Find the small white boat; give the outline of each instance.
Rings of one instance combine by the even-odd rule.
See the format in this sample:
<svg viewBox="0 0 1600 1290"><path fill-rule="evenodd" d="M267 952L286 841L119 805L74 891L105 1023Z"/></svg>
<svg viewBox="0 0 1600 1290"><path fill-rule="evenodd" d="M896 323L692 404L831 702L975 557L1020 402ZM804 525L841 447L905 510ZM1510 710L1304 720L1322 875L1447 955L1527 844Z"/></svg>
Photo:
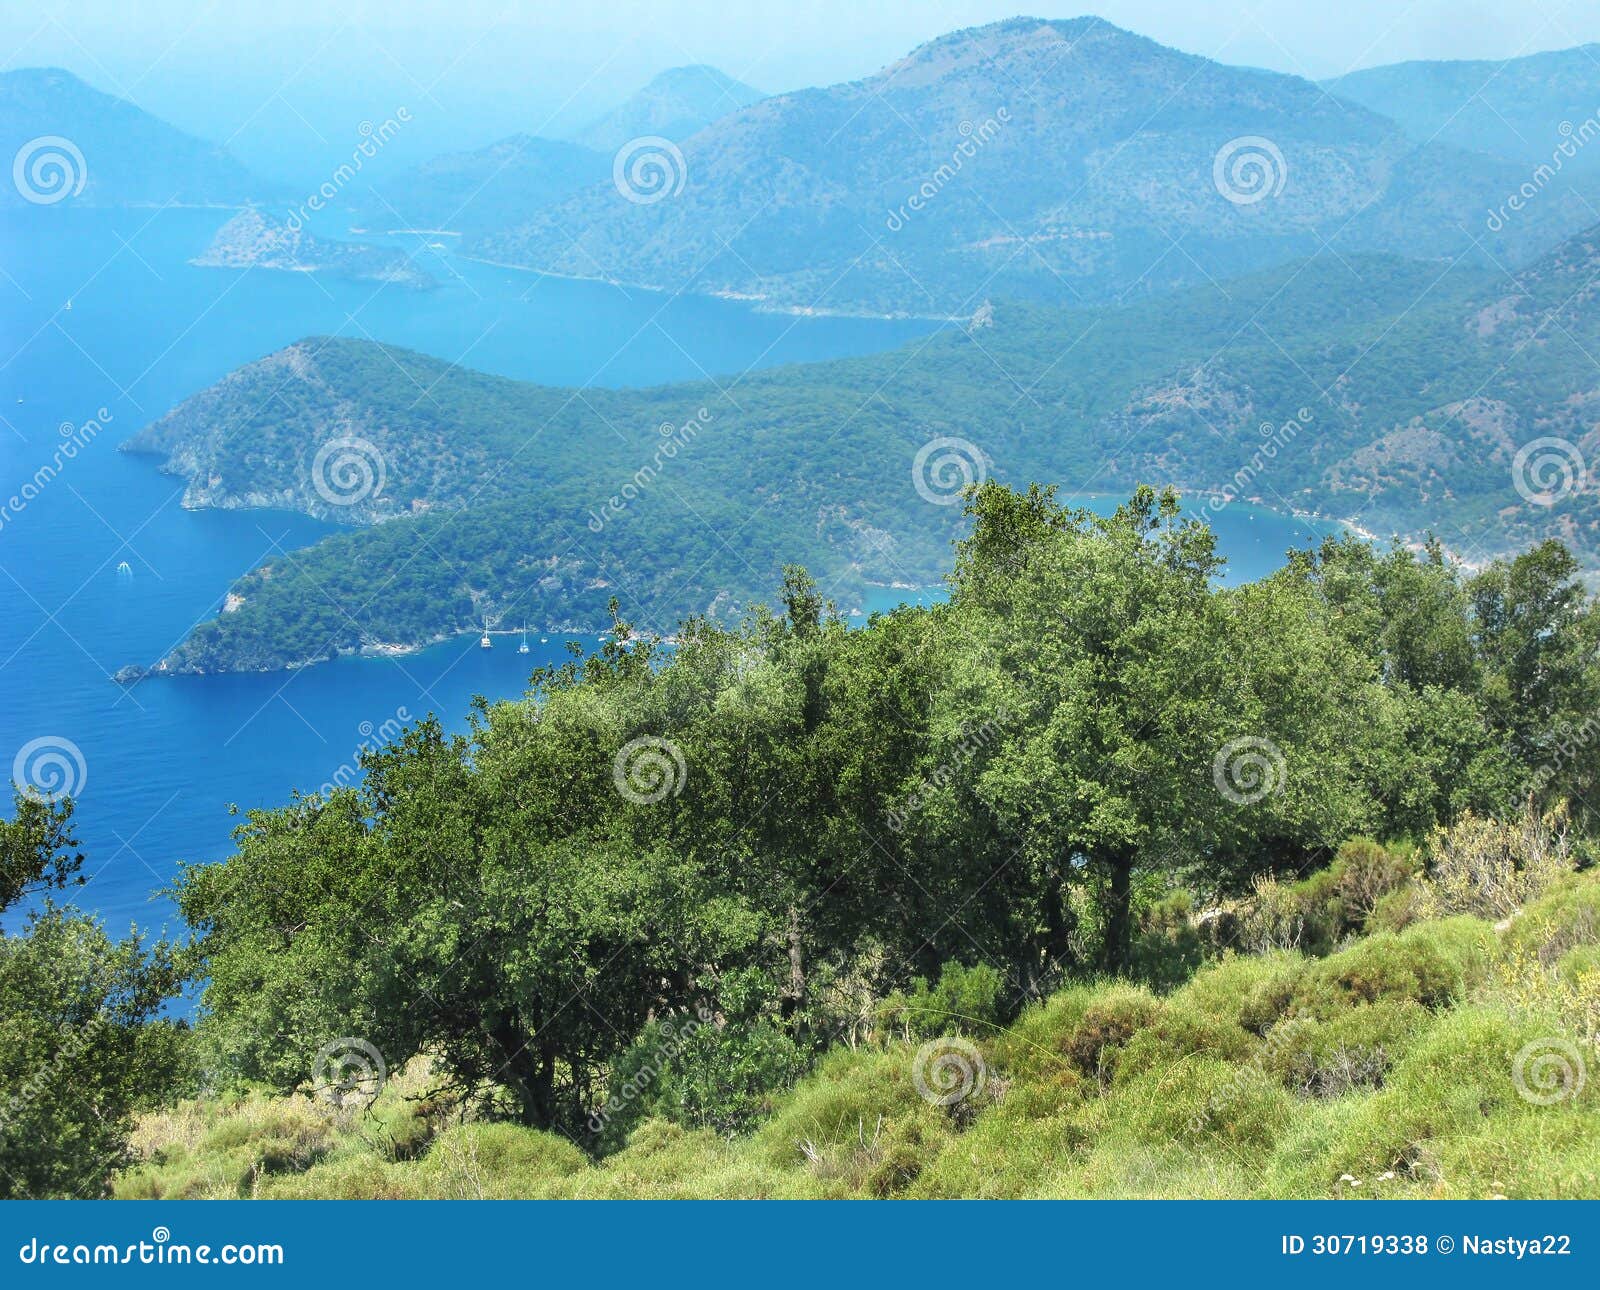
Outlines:
<svg viewBox="0 0 1600 1290"><path fill-rule="evenodd" d="M519 654L526 655L531 651L527 639L527 631L525 623L522 630L522 639L518 651Z"/></svg>
<svg viewBox="0 0 1600 1290"><path fill-rule="evenodd" d="M480 638L480 648L486 650L492 649L492 643L489 635L486 633Z"/></svg>

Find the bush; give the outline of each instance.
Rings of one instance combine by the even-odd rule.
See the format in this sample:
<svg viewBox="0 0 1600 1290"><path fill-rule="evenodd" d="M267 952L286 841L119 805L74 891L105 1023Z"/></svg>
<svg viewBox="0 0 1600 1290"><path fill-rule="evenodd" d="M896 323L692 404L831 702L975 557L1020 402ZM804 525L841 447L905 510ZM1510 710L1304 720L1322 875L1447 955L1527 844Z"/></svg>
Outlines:
<svg viewBox="0 0 1600 1290"><path fill-rule="evenodd" d="M1537 957L1542 964L1549 965L1559 960L1575 947L1600 944L1600 881L1589 875L1556 885L1542 898L1529 905L1507 930L1508 947Z"/></svg>
<svg viewBox="0 0 1600 1290"><path fill-rule="evenodd" d="M1423 910L1429 918L1463 913L1489 919L1504 919L1575 869L1564 814L1556 811L1542 817L1531 810L1515 823L1502 823L1467 812L1448 828L1437 829L1431 840L1427 880L1423 886Z"/></svg>
<svg viewBox="0 0 1600 1290"><path fill-rule="evenodd" d="M1129 967L1130 975L1157 990L1168 990L1176 987L1191 977L1204 959L1205 941L1193 921L1192 898L1188 892L1180 891L1171 894L1149 907L1141 916L1138 930L1131 944Z"/></svg>
<svg viewBox="0 0 1600 1290"><path fill-rule="evenodd" d="M741 1132L770 1110L773 1096L793 1084L810 1064L806 1055L786 1032L765 1019L718 1024L706 1018L664 1019L651 1023L615 1064L605 1106L589 1119L602 1153L620 1149L635 1125L655 1115L687 1128L708 1128L724 1136Z"/></svg>
<svg viewBox="0 0 1600 1290"><path fill-rule="evenodd" d="M1082 1019L1067 1040L1065 1055L1083 1074L1097 1080L1103 1088L1109 1083L1115 1072L1119 1054L1138 1031L1153 1024L1162 1012L1162 1004L1141 987L1113 986L1088 1007Z"/></svg>
<svg viewBox="0 0 1600 1290"><path fill-rule="evenodd" d="M930 987L925 978L915 977L908 992L889 995L878 1009L882 1026L908 1039L927 1039L946 1034L972 1034L980 1037L994 1033L1003 1015L1004 977L990 965L983 962L969 968L954 960L943 964L937 985Z"/></svg>
<svg viewBox="0 0 1600 1290"><path fill-rule="evenodd" d="M1335 874L1334 888L1347 928L1365 927L1380 903L1410 882L1413 876L1411 863L1407 858L1369 839L1361 838L1347 842L1340 848L1333 867Z"/></svg>
<svg viewBox="0 0 1600 1290"><path fill-rule="evenodd" d="M1298 984L1290 1003L1295 1012L1326 1020L1349 1007L1374 1003L1382 999L1410 1000L1434 1009L1463 998L1469 985L1483 977L1496 948L1493 930L1477 919L1457 918L1418 926L1400 934L1378 933L1311 967Z"/></svg>
<svg viewBox="0 0 1600 1290"><path fill-rule="evenodd" d="M1324 1021L1295 1016L1284 1021L1267 1036L1267 1065L1291 1090L1320 1098L1340 1097L1356 1088L1379 1086L1395 1060L1406 1050L1413 1035L1428 1021L1428 1011L1409 999L1388 999L1344 1011Z"/></svg>
<svg viewBox="0 0 1600 1290"><path fill-rule="evenodd" d="M1378 900L1366 922L1366 931L1371 932L1401 932L1426 918L1425 906L1426 898L1424 888L1420 883L1413 881L1389 893Z"/></svg>
<svg viewBox="0 0 1600 1290"><path fill-rule="evenodd" d="M1172 1005L1197 1009L1205 1014L1232 1023L1251 1035L1264 1036L1288 1009L1296 986L1307 967L1307 961L1297 952L1283 951L1261 956L1243 956L1231 953L1216 963L1207 966L1169 1000Z"/></svg>

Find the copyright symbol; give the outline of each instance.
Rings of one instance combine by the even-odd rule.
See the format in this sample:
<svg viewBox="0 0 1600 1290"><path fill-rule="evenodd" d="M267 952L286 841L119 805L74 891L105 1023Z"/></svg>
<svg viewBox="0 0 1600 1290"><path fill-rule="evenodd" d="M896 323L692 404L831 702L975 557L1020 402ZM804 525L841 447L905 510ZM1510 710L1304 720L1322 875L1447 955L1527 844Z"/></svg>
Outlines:
<svg viewBox="0 0 1600 1290"><path fill-rule="evenodd" d="M1440 1235L1435 1242L1435 1247L1438 1253L1444 1254L1448 1254L1453 1251L1455 1243L1453 1238L1448 1235Z"/></svg>

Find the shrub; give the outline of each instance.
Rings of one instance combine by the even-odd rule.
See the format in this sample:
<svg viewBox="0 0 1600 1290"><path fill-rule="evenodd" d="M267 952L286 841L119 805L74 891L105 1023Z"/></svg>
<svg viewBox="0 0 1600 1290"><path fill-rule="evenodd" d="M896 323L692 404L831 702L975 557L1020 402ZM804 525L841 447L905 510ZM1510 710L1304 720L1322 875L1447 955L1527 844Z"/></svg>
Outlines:
<svg viewBox="0 0 1600 1290"><path fill-rule="evenodd" d="M1297 984L1308 962L1297 952L1283 951L1261 956L1229 955L1205 968L1168 1000L1172 1005L1194 1009L1229 1022L1254 1035L1264 1035L1287 1011Z"/></svg>
<svg viewBox="0 0 1600 1290"><path fill-rule="evenodd" d="M1306 936L1306 913L1303 903L1293 887L1282 883L1270 875L1261 875L1256 878L1252 897L1241 913L1239 920L1240 947L1247 953L1262 954L1277 950L1301 949Z"/></svg>
<svg viewBox="0 0 1600 1290"><path fill-rule="evenodd" d="M1157 990L1173 989L1191 977L1204 959L1205 941L1193 920L1192 898L1188 892L1180 891L1172 893L1145 910L1131 945L1129 967L1130 975Z"/></svg>
<svg viewBox="0 0 1600 1290"><path fill-rule="evenodd" d="M1554 963L1575 947L1600 944L1600 880L1586 875L1555 886L1542 898L1529 905L1507 930L1507 943L1512 949L1535 955L1543 965Z"/></svg>
<svg viewBox="0 0 1600 1290"><path fill-rule="evenodd" d="M1141 987L1113 986L1088 1006L1082 1019L1067 1040L1065 1055L1084 1074L1095 1079L1104 1087L1113 1077L1120 1052L1139 1030L1152 1024L1162 1012L1162 1004Z"/></svg>
<svg viewBox="0 0 1600 1290"><path fill-rule="evenodd" d="M589 1122L603 1153L620 1149L632 1129L647 1117L658 1116L688 1128L707 1128L727 1136L744 1130L770 1109L773 1095L794 1083L810 1062L789 1034L765 1019L721 1024L694 1018L686 1020L664 1019L651 1023L615 1064L605 1105Z"/></svg>
<svg viewBox="0 0 1600 1290"><path fill-rule="evenodd" d="M1390 999L1409 999L1428 1007L1439 1007L1464 997L1468 986L1485 975L1496 945L1492 929L1476 919L1459 918L1416 926L1402 934L1378 933L1311 967L1298 984L1291 1002L1295 1011L1326 1020L1347 1007Z"/></svg>
<svg viewBox="0 0 1600 1290"><path fill-rule="evenodd" d="M1427 879L1423 887L1423 909L1428 918L1463 913L1490 919L1503 919L1544 891L1575 868L1564 814L1559 811L1540 816L1530 808L1517 822L1503 823L1466 812L1452 826L1436 830L1431 840Z"/></svg>
<svg viewBox="0 0 1600 1290"><path fill-rule="evenodd" d="M954 960L943 964L937 984L931 988L925 978L914 978L909 992L892 994L883 1001L879 1014L883 1026L909 1039L927 1039L946 1034L972 1034L982 1036L993 1033L1002 1017L1005 982L999 971L983 962L969 968Z"/></svg>
<svg viewBox="0 0 1600 1290"><path fill-rule="evenodd" d="M1339 1097L1356 1088L1379 1086L1395 1060L1406 1050L1413 1035L1428 1021L1428 1011L1410 999L1388 999L1344 1011L1324 1021L1301 1017L1286 1019L1267 1036L1267 1065L1291 1090L1319 1098Z"/></svg>
<svg viewBox="0 0 1600 1290"><path fill-rule="evenodd" d="M1361 838L1347 842L1340 848L1333 867L1336 875L1334 887L1348 927L1365 926L1380 902L1411 882L1413 867L1407 858L1369 839Z"/></svg>
<svg viewBox="0 0 1600 1290"><path fill-rule="evenodd" d="M1366 931L1398 933L1425 919L1426 895L1422 884L1412 881L1378 899L1366 921Z"/></svg>

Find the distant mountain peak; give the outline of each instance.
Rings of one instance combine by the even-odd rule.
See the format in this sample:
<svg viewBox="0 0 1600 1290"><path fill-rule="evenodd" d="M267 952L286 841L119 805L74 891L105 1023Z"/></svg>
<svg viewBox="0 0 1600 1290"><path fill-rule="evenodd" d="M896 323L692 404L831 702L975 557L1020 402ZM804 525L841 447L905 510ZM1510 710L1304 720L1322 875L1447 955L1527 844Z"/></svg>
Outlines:
<svg viewBox="0 0 1600 1290"><path fill-rule="evenodd" d="M56 66L0 71L0 154L23 161L23 150L48 146L61 163L42 173L60 178L69 168L71 181L65 188L17 184L0 187L0 204L21 201L47 205L66 200L94 206L171 203L233 205L259 193L259 184L222 146L193 136L149 114L130 101L98 89L70 71Z"/></svg>
<svg viewBox="0 0 1600 1290"><path fill-rule="evenodd" d="M658 135L680 142L712 122L764 98L764 94L709 65L697 64L671 68L658 73L640 90L575 136L575 142L600 151L613 152L628 142L641 136Z"/></svg>

